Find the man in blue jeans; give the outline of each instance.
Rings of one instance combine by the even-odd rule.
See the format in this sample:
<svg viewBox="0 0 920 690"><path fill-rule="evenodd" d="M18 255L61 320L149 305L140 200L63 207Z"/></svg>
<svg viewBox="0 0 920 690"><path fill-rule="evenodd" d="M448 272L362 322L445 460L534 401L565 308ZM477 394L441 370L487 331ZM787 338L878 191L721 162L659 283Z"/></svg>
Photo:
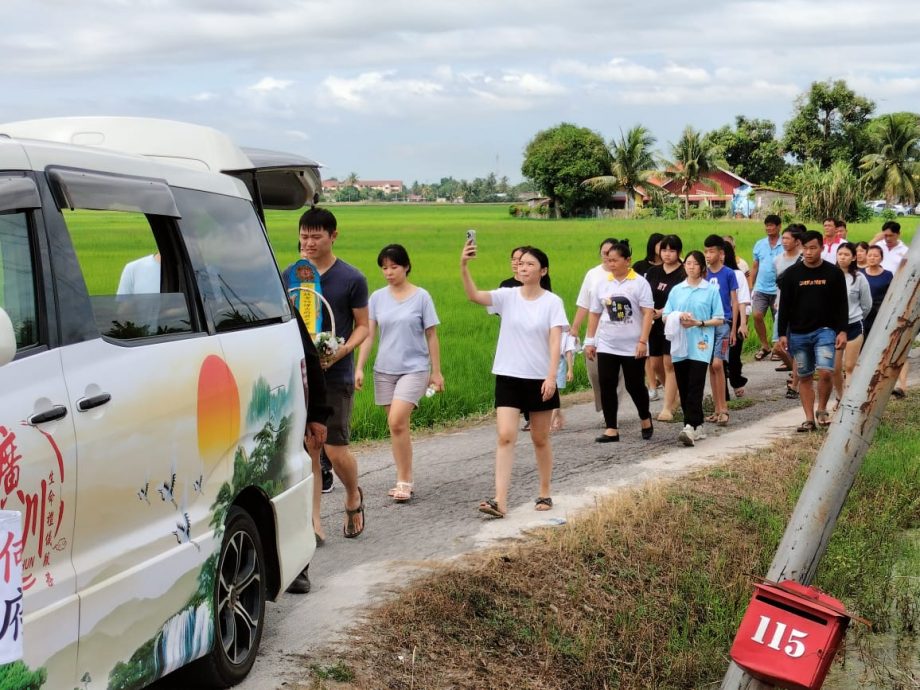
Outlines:
<svg viewBox="0 0 920 690"><path fill-rule="evenodd" d="M822 259L823 237L818 231L808 231L802 235L802 260L788 268L784 273L778 314L779 326L779 346L793 356L800 382L799 395L807 420L797 428L801 433L830 425L830 416L826 409L832 388L832 376L836 351L841 351L846 347L848 314L847 290L843 272L833 264ZM813 374L817 368L819 377L817 397L818 407L816 412Z"/></svg>

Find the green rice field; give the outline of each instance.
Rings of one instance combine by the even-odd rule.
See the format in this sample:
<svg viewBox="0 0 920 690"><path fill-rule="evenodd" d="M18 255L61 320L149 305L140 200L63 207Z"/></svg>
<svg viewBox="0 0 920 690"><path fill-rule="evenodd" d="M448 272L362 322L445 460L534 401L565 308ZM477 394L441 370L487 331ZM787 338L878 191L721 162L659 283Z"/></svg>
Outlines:
<svg viewBox="0 0 920 690"><path fill-rule="evenodd" d="M598 219L535 220L510 218L507 205L361 205L330 205L339 222L339 236L334 249L337 256L365 272L371 292L385 284L375 259L382 246L395 241L406 246L413 264L410 280L432 293L441 322L439 333L446 390L430 399L423 399L412 420L415 426L428 427L488 412L492 406L493 380L490 373L499 320L465 299L459 276L459 257L467 228L476 228L480 255L471 265L472 274L479 288L490 289L510 275L509 253L513 247L529 243L544 250L549 256L553 290L564 299L570 319L575 313L574 301L585 271L598 263L598 245L605 237L628 238L634 249L634 260L643 257L648 234L655 232L679 234L686 249L702 248L702 241L710 232L735 235L739 255L749 261L754 242L764 235L761 221L718 220ZM121 265L143 253L135 241L105 243L109 249L103 263L95 248L122 233L117 214L109 214L103 224L88 211L77 215L86 231L78 234L77 251L85 268L99 266L99 270L87 270L92 280L116 284ZM373 356L368 363L367 388L356 395L352 436L357 440L387 436L384 412L374 406L370 372ZM269 212L267 222L270 238L281 269L297 259L297 222L300 212ZM869 239L881 228L881 219L868 224L851 224L849 236L854 241ZM577 358L575 388L587 386L582 359ZM916 218L903 223L903 239L909 242L916 224ZM749 341L747 348L754 349L757 343Z"/></svg>

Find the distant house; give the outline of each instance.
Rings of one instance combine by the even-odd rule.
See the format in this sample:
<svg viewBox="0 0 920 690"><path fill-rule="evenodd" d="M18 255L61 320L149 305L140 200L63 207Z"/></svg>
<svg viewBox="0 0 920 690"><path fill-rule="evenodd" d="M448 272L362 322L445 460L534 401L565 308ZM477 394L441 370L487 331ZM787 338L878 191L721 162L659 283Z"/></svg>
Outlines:
<svg viewBox="0 0 920 690"><path fill-rule="evenodd" d="M386 194L401 194L405 188L401 180L356 180L354 185L348 185L346 182L334 179L323 180L322 188L324 192L334 192L346 187L353 186L357 189L365 189L381 191Z"/></svg>
<svg viewBox="0 0 920 690"><path fill-rule="evenodd" d="M692 185L687 196L682 192L680 183L673 179L666 181L662 186L669 192L682 199L688 198L690 206L708 205L714 208L723 208L735 212L735 205L742 215L750 215L751 210L743 209L743 203L733 204L736 199L741 202L753 188L753 184L728 170L717 168L706 176L715 186L702 182L697 182Z"/></svg>
<svg viewBox="0 0 920 690"><path fill-rule="evenodd" d="M791 192L776 189L764 186L756 186L754 190L754 206L758 215L766 215L777 210L778 202L790 213L795 213L796 209L796 195Z"/></svg>

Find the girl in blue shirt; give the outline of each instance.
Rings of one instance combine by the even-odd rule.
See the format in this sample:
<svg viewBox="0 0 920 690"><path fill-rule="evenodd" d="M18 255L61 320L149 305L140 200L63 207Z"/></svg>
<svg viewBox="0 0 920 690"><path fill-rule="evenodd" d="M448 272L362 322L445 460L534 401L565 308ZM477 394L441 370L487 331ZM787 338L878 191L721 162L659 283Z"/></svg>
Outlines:
<svg viewBox="0 0 920 690"><path fill-rule="evenodd" d="M702 404L707 372L712 359L716 327L722 325L724 318L722 302L718 288L703 279L706 266L703 254L695 249L686 256L684 265L688 278L672 289L663 311L663 317L667 322L673 312L677 315L670 322L678 321L687 345L684 349L674 348L678 337L668 337L672 342L671 353L685 424L678 438L685 446L691 446L706 436L703 430L703 408ZM671 330L666 325L666 334Z"/></svg>

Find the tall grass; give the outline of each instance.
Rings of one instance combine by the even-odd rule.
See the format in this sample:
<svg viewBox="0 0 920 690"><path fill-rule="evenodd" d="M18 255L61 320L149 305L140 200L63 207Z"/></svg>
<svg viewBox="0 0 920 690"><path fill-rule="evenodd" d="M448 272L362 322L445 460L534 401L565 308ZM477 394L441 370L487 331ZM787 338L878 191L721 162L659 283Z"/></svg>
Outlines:
<svg viewBox="0 0 920 690"><path fill-rule="evenodd" d="M371 291L385 285L375 260L381 247L396 241L406 246L413 264L411 280L431 292L442 324L439 328L446 392L422 401L412 420L416 427L430 426L488 411L493 405L491 369L499 321L465 299L459 277L459 256L467 228L476 228L480 254L470 268L479 288L490 289L510 275L509 254L513 247L526 244L538 246L549 254L553 290L564 299L570 319L575 315L574 301L586 270L598 263L598 245L605 237L629 238L637 258L643 257L649 233L680 234L686 249L702 247L703 238L711 232L736 235L739 255L749 260L754 242L763 236L762 222L750 221L590 219L540 220L510 218L506 205L379 205L331 205L340 225L334 251L337 255L366 274ZM75 245L91 291L95 294L114 293L123 264L155 249L144 218L138 214L81 212L67 214ZM300 212L268 212L268 233L281 269L297 259L297 222ZM354 439L386 437L385 414L373 404L371 385L356 396L353 423ZM852 239L868 239L881 226L877 223L850 226ZM574 389L588 385L581 358L577 358ZM905 226L905 241L913 233ZM757 347L753 337L747 348Z"/></svg>

